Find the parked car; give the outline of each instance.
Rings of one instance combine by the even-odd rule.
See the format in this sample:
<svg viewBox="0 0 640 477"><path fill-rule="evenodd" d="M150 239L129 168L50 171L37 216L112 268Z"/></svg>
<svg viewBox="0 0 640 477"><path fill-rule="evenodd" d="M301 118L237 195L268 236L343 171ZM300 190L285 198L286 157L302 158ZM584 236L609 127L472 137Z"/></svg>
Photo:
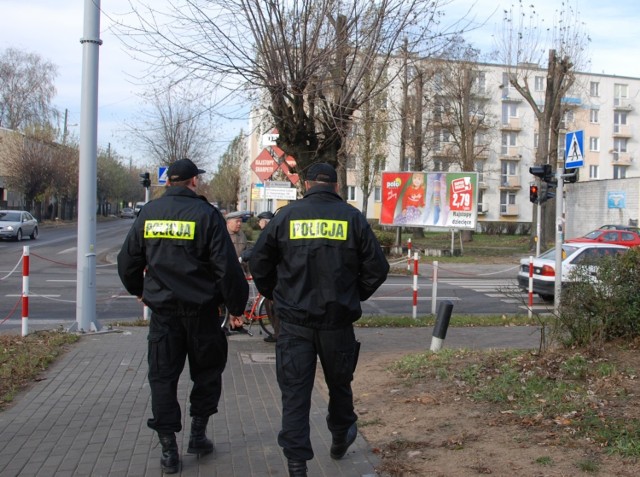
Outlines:
<svg viewBox="0 0 640 477"><path fill-rule="evenodd" d="M617 225L607 224L600 227L599 228L599 229L614 230L624 230L636 232L636 233L640 234L640 227L625 225Z"/></svg>
<svg viewBox="0 0 640 477"><path fill-rule="evenodd" d="M134 209L134 213L136 217L139 214L140 210L145 204L147 202L141 201L143 202L136 202Z"/></svg>
<svg viewBox="0 0 640 477"><path fill-rule="evenodd" d="M562 284L570 283L571 271L578 266L597 267L597 263L601 258L627 252L629 247L615 244L584 242L571 242L562 245ZM555 256L555 248L553 248L533 259L532 291L548 302L553 302L555 291L555 267L556 263ZM529 291L529 257L521 259L517 277L519 288L525 292Z"/></svg>
<svg viewBox="0 0 640 477"><path fill-rule="evenodd" d="M133 208L126 207L122 209L121 210L119 216L121 218L130 218L134 219L136 217L136 213L135 213Z"/></svg>
<svg viewBox="0 0 640 477"><path fill-rule="evenodd" d="M34 241L38 235L38 222L28 211L8 210L0 210L0 238L5 239L12 239L20 242L24 236L28 236Z"/></svg>
<svg viewBox="0 0 640 477"><path fill-rule="evenodd" d="M629 246L636 246L640 245L640 235L633 231L628 230L606 229L598 229L588 233L582 237L571 239L565 241L570 243L575 242L608 243Z"/></svg>

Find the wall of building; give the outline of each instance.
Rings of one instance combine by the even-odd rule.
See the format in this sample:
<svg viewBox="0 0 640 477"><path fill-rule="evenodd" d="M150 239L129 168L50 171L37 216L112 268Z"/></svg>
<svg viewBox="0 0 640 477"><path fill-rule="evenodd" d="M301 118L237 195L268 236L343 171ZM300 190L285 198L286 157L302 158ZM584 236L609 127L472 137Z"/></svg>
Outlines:
<svg viewBox="0 0 640 477"><path fill-rule="evenodd" d="M640 178L634 178L598 180L583 182L565 185L565 238L572 238L581 236L606 224L630 225L630 221L637 221L640 216Z"/></svg>

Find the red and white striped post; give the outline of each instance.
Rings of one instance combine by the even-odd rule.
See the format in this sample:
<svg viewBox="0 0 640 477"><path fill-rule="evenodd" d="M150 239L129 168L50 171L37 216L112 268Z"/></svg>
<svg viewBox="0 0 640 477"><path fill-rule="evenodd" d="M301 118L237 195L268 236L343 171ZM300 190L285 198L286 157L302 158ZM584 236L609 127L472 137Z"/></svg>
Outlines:
<svg viewBox="0 0 640 477"><path fill-rule="evenodd" d="M419 260L418 255L416 252L414 255L414 262L413 285L413 318L417 320L417 312L418 290L418 282Z"/></svg>
<svg viewBox="0 0 640 477"><path fill-rule="evenodd" d="M529 256L529 274L528 289L529 291L528 296L528 317L532 319L533 296L533 256Z"/></svg>
<svg viewBox="0 0 640 477"><path fill-rule="evenodd" d="M408 237L407 244L408 253L407 258L407 271L409 272L411 271L412 251L412 239Z"/></svg>
<svg viewBox="0 0 640 477"><path fill-rule="evenodd" d="M29 301L29 270L30 266L29 262L30 254L29 250L29 246L23 246L23 265L22 270L23 274L22 295L22 337L27 336L28 332L28 321L29 311L28 307Z"/></svg>

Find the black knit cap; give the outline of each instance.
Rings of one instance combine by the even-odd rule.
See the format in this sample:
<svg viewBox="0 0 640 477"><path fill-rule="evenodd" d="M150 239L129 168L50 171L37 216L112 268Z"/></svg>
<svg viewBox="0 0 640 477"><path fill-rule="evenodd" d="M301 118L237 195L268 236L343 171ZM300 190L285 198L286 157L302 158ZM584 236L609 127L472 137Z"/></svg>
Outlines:
<svg viewBox="0 0 640 477"><path fill-rule="evenodd" d="M314 163L309 169L306 175L306 180L313 181L331 183L337 183L337 174L334 168L330 164L326 163Z"/></svg>
<svg viewBox="0 0 640 477"><path fill-rule="evenodd" d="M187 180L198 175L206 172L206 171L198 168L190 159L184 158L176 161L170 165L167 174L168 180L171 182L177 182Z"/></svg>

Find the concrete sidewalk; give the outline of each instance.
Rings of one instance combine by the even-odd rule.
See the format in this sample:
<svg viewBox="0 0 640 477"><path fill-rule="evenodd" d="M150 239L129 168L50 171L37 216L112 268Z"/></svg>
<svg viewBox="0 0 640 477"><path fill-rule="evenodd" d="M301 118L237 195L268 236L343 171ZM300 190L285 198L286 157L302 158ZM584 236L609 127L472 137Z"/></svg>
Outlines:
<svg viewBox="0 0 640 477"><path fill-rule="evenodd" d="M43 379L16 397L14 404L0 414L0 473L3 477L64 476L158 476L162 474L159 461L161 452L157 437L145 424L151 414L149 393L146 375L146 329L132 327L109 333L87 334L43 374ZM240 477L287 476L286 461L277 443L281 417L280 394L276 380L274 345L264 342L255 329L256 336L232 336L229 341L229 362L224 374L223 395L218 412L210 421L207 434L214 440L215 452L202 458L185 454L189 434L188 399L191 386L186 369L178 386L183 415L183 431L177 435L182 461L181 476ZM329 456L331 437L325 422L327 399L322 386L315 386L311 414L311 437L316 457L308 463L310 477L374 477L378 459L360 434L342 461L334 461ZM539 333L532 327L450 329L445 346L536 348ZM366 354L387 351L417 351L429 349L431 329L358 329L355 333L363 344L361 359L366 359Z"/></svg>

